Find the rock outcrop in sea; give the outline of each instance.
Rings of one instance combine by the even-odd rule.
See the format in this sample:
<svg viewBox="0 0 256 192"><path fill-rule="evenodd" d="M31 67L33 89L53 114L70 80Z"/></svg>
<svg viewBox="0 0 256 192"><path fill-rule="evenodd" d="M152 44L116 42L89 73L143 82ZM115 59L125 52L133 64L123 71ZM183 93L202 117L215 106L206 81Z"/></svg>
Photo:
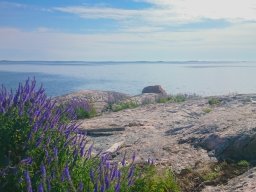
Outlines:
<svg viewBox="0 0 256 192"><path fill-rule="evenodd" d="M153 86L149 86L145 87L142 91L142 95L144 93L153 93L160 94L166 96L167 94L167 92L159 85L155 85Z"/></svg>

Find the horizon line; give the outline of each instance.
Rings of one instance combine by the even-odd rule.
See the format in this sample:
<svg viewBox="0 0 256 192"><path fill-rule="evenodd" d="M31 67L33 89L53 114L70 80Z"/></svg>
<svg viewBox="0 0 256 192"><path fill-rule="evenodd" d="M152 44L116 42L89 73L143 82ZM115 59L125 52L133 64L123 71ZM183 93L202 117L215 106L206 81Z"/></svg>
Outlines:
<svg viewBox="0 0 256 192"><path fill-rule="evenodd" d="M14 60L2 59L0 62L84 62L101 63L111 62L116 63L120 62L123 63L128 63L145 62L151 63L160 62L166 63L171 62L256 62L256 60Z"/></svg>

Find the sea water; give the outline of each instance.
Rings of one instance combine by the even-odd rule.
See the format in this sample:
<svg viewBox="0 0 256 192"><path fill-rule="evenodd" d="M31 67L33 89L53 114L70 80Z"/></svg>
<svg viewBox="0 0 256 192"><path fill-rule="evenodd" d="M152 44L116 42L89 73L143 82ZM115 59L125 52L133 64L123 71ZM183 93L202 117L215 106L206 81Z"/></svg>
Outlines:
<svg viewBox="0 0 256 192"><path fill-rule="evenodd" d="M237 93L256 93L256 62L207 62L203 61L177 62L82 62L72 61L68 62L54 61L0 61L0 84L4 84L7 88L15 90L19 82L24 82L28 77L32 78L35 77L38 83L43 84L49 96L54 96L61 95L80 90L90 89L93 90L105 90L121 92L133 95L140 94L142 89L146 86L151 85L161 85L168 93L173 94L183 93L190 94L195 94L204 96L211 95L219 95Z"/></svg>

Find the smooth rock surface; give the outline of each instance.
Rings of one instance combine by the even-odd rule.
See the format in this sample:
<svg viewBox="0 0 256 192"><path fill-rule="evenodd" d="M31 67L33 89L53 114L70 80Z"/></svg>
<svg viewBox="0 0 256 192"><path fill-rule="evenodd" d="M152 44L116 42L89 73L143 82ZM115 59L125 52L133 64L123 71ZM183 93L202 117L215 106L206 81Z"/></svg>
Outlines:
<svg viewBox="0 0 256 192"><path fill-rule="evenodd" d="M234 95L220 97L221 103L217 106L210 106L207 98L190 99L182 103L149 104L133 109L128 109L117 112L105 113L101 116L81 121L80 129L92 130L102 128L110 129L117 128L124 128L124 131L117 131L110 135L98 137L89 136L89 139L94 143L95 151L105 151L116 142L125 142L114 158L121 159L126 150L128 156L136 152L136 161L147 161L148 158L153 158L158 165L170 165L174 170L178 172L185 168L192 167L196 164L202 162L206 163L216 161L218 158L235 160L241 155L246 153L242 152L245 146L241 143L247 141L247 147L246 152L251 155L241 157L250 161L256 159L254 138L256 133L256 104L251 102L251 98L255 98L255 95ZM248 182L248 186L255 186L252 182L256 183L256 177L253 176ZM231 191L231 186L226 188L222 186L223 191Z"/></svg>

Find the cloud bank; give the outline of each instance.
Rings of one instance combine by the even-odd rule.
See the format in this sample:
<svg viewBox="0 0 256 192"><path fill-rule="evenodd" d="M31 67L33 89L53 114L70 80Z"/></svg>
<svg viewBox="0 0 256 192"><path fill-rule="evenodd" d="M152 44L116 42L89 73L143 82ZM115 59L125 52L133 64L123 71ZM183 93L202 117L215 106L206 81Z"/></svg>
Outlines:
<svg viewBox="0 0 256 192"><path fill-rule="evenodd" d="M214 20L218 20L222 19L231 22L252 21L256 21L256 0L189 0L140 0L148 3L152 6L150 8L140 9L126 9L106 7L75 6L59 7L54 8L54 10L72 14L78 15L83 18L90 19L98 19L102 18L106 19L121 20L123 21L128 20L141 20L146 21L152 24L158 24L167 25L171 22L176 23L185 23L196 22L207 19Z"/></svg>
<svg viewBox="0 0 256 192"><path fill-rule="evenodd" d="M134 33L121 32L117 33L99 34L74 34L57 32L39 29L31 32L10 28L0 28L0 36L5 38L0 38L0 58L4 59L27 60L93 60L97 61L112 60L255 60L256 40L255 32L256 30L256 25L250 24L242 24L221 29L211 29L199 31L173 32Z"/></svg>
<svg viewBox="0 0 256 192"><path fill-rule="evenodd" d="M0 26L0 59L29 60L93 60L97 61L112 60L256 60L256 0L137 0L133 0L134 3L140 2L149 5L142 8L122 8L104 4L91 6L87 5L77 6L69 6L47 7L47 13L44 8L40 9L50 18L51 14L61 14L57 18L65 18L61 20L67 28L72 28L72 24L68 23L65 19L71 19L67 21L81 21L90 23L88 32L82 32L75 28L72 32L63 32L64 30L54 28L43 25L36 28L27 30L21 28ZM114 22L117 28L108 28L104 30L99 30L100 24L95 25L93 20L101 21L105 27ZM15 4L10 4L16 8L26 9L27 5ZM4 6L9 6L9 4L4 4Z"/></svg>

